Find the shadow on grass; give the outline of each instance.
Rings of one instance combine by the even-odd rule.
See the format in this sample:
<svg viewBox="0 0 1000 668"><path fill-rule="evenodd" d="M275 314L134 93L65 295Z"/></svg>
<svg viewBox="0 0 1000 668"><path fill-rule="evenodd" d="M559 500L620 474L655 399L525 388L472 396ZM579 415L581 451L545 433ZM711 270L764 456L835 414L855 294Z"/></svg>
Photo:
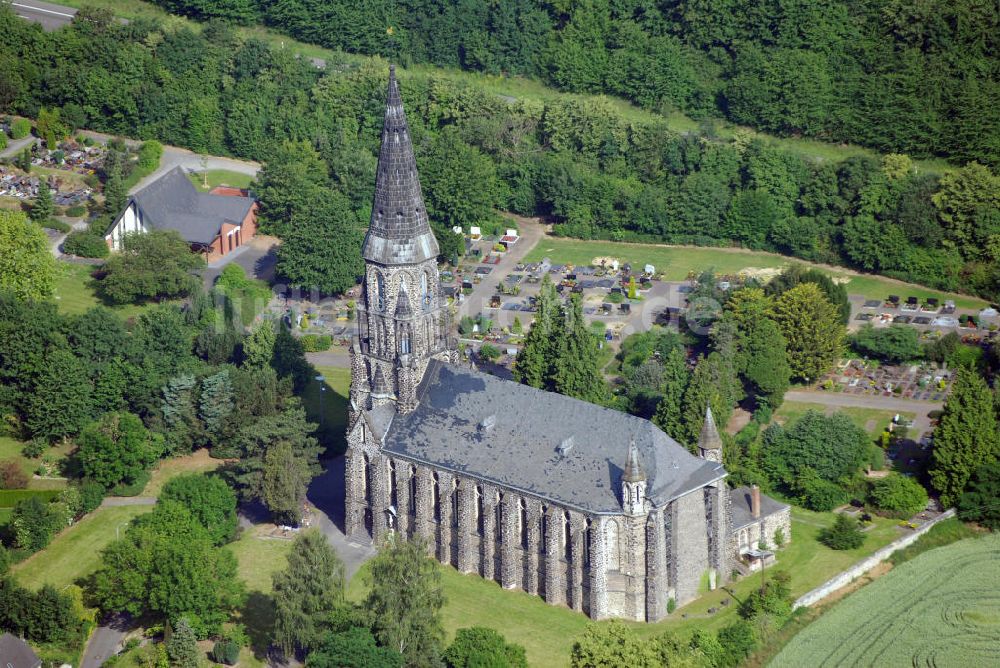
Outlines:
<svg viewBox="0 0 1000 668"><path fill-rule="evenodd" d="M263 660L268 659L270 647L270 639L273 631L275 620L275 607L271 597L259 591L254 591L249 593L241 613L241 621L245 626L250 640L251 648L256 658Z"/></svg>

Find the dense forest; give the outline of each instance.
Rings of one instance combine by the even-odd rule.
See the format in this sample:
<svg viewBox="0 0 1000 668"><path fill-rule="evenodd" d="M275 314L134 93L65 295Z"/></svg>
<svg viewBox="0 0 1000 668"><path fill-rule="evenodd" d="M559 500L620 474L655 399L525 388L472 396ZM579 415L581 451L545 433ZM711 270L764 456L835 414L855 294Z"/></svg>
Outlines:
<svg viewBox="0 0 1000 668"><path fill-rule="evenodd" d="M777 251L810 260L843 264L940 287L1000 297L1000 177L975 161L940 175L921 171L905 154L851 158L838 163L807 159L748 132L725 140L707 134L676 133L654 115L642 120L623 117L607 99L554 94L541 100L510 100L457 78L409 72L400 76L428 206L449 258L456 250L441 229L491 220L496 209L550 217L557 233L585 238L744 246ZM331 220L363 227L368 218L388 64L379 58L331 64L326 71L212 21L201 32L139 20L121 26L97 11L84 11L71 26L49 34L0 7L0 111L36 116L41 108L60 108L62 120L74 126L163 141L204 153L230 154L269 162L259 184L265 229L280 236L308 225L324 225L323 235L337 234ZM324 216L305 215L323 200Z"/></svg>
<svg viewBox="0 0 1000 668"><path fill-rule="evenodd" d="M261 21L304 41L350 52L477 71L534 76L568 92L609 92L656 111L680 110L696 118L722 115L733 121L782 135L804 134L832 141L847 141L920 157L944 155L961 161L976 160L997 167L1000 156L1000 7L990 0L923 1L901 0L764 0L503 0L373 0L361 3L342 0L154 0L170 11L203 19L216 17L246 23Z"/></svg>

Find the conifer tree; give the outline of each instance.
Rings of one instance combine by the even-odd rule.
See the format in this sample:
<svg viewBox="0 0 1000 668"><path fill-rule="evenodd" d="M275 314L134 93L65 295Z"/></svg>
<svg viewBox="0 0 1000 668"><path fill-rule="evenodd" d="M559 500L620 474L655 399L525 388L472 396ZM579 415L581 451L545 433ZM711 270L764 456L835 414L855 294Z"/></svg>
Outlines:
<svg viewBox="0 0 1000 668"><path fill-rule="evenodd" d="M233 409L233 391L228 371L224 370L216 374L205 378L202 382L201 392L199 400L199 416L203 422L207 433L214 445L220 439L226 424L226 419L231 413Z"/></svg>
<svg viewBox="0 0 1000 668"><path fill-rule="evenodd" d="M579 295L573 295L569 302L563 310L563 316L553 333L556 342L551 385L553 390L562 394L598 404L606 404L608 397L607 386L597 364L598 352L598 345L594 336L590 331L583 317L581 301Z"/></svg>
<svg viewBox="0 0 1000 668"><path fill-rule="evenodd" d="M683 413L682 415L683 398L688 384L689 376L686 361L686 355L683 347L675 347L661 360L663 367L663 397L657 406L656 413L652 421L666 433L677 440L685 439Z"/></svg>
<svg viewBox="0 0 1000 668"><path fill-rule="evenodd" d="M104 186L105 210L109 216L117 216L124 208L128 197L127 190L125 186L120 165L116 161L112 167Z"/></svg>
<svg viewBox="0 0 1000 668"><path fill-rule="evenodd" d="M846 328L841 324L837 310L816 283L802 283L782 294L773 305L770 315L778 325L786 340L788 362L794 378L817 380L832 364L841 350Z"/></svg>
<svg viewBox="0 0 1000 668"><path fill-rule="evenodd" d="M683 398L683 412L684 432L678 435L670 434L686 443L692 448L697 442L704 419L706 406L710 404L717 424L723 426L727 424L736 403L740 398L740 390L738 381L730 360L716 352L698 360Z"/></svg>
<svg viewBox="0 0 1000 668"><path fill-rule="evenodd" d="M170 638L166 643L166 649L172 665L178 668L199 668L199 653L197 645L197 639L194 631L186 618L182 617L177 623Z"/></svg>
<svg viewBox="0 0 1000 668"><path fill-rule="evenodd" d="M36 199L30 211L29 216L32 221L40 224L50 220L54 212L54 206L52 194L46 178L41 178Z"/></svg>
<svg viewBox="0 0 1000 668"><path fill-rule="evenodd" d="M548 381L555 353L554 331L558 325L559 311L558 296L547 273L543 279L536 303L536 312L534 320L523 345L517 356L513 374L516 381L536 388L549 389Z"/></svg>
<svg viewBox="0 0 1000 668"><path fill-rule="evenodd" d="M1000 444L992 395L984 380L973 370L960 368L952 393L945 404L944 413L934 434L934 446L929 474L932 485L940 492L941 502L947 507L957 502L973 474L979 467L997 457L1000 452Z"/></svg>
<svg viewBox="0 0 1000 668"><path fill-rule="evenodd" d="M195 392L197 383L193 375L185 374L170 379L162 389L163 397L161 409L167 429L166 434L167 449L171 453L182 453L189 452L202 442L202 426L197 416Z"/></svg>

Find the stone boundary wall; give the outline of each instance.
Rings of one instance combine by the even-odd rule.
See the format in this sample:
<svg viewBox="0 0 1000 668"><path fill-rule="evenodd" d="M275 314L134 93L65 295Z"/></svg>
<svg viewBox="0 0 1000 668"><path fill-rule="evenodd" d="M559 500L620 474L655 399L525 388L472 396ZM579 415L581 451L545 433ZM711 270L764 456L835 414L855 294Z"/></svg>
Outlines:
<svg viewBox="0 0 1000 668"><path fill-rule="evenodd" d="M955 516L955 509L949 509L936 518L926 523L911 533L896 540L832 578L820 586L808 592L796 600L793 605L793 609L811 606L839 589L849 584L855 579L867 573L898 550L908 547L936 524L944 520Z"/></svg>

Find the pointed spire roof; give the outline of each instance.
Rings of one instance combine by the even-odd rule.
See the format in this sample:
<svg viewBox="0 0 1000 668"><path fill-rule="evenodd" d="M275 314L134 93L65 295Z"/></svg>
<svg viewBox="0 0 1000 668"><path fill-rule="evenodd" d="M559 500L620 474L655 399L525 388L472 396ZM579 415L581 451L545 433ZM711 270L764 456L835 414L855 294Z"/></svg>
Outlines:
<svg viewBox="0 0 1000 668"><path fill-rule="evenodd" d="M646 480L646 475L639 461L639 455L637 446L634 440L630 444L628 454L623 480L627 482L637 482Z"/></svg>
<svg viewBox="0 0 1000 668"><path fill-rule="evenodd" d="M430 226L423 199L411 139L394 68L391 64L376 183L370 225L363 247L363 256L365 260L387 265L413 264L437 257L439 248Z"/></svg>
<svg viewBox="0 0 1000 668"><path fill-rule="evenodd" d="M706 413L699 439L698 444L699 449L703 451L710 450L721 450L723 446L722 441L715 423L713 415L710 406L706 406Z"/></svg>

